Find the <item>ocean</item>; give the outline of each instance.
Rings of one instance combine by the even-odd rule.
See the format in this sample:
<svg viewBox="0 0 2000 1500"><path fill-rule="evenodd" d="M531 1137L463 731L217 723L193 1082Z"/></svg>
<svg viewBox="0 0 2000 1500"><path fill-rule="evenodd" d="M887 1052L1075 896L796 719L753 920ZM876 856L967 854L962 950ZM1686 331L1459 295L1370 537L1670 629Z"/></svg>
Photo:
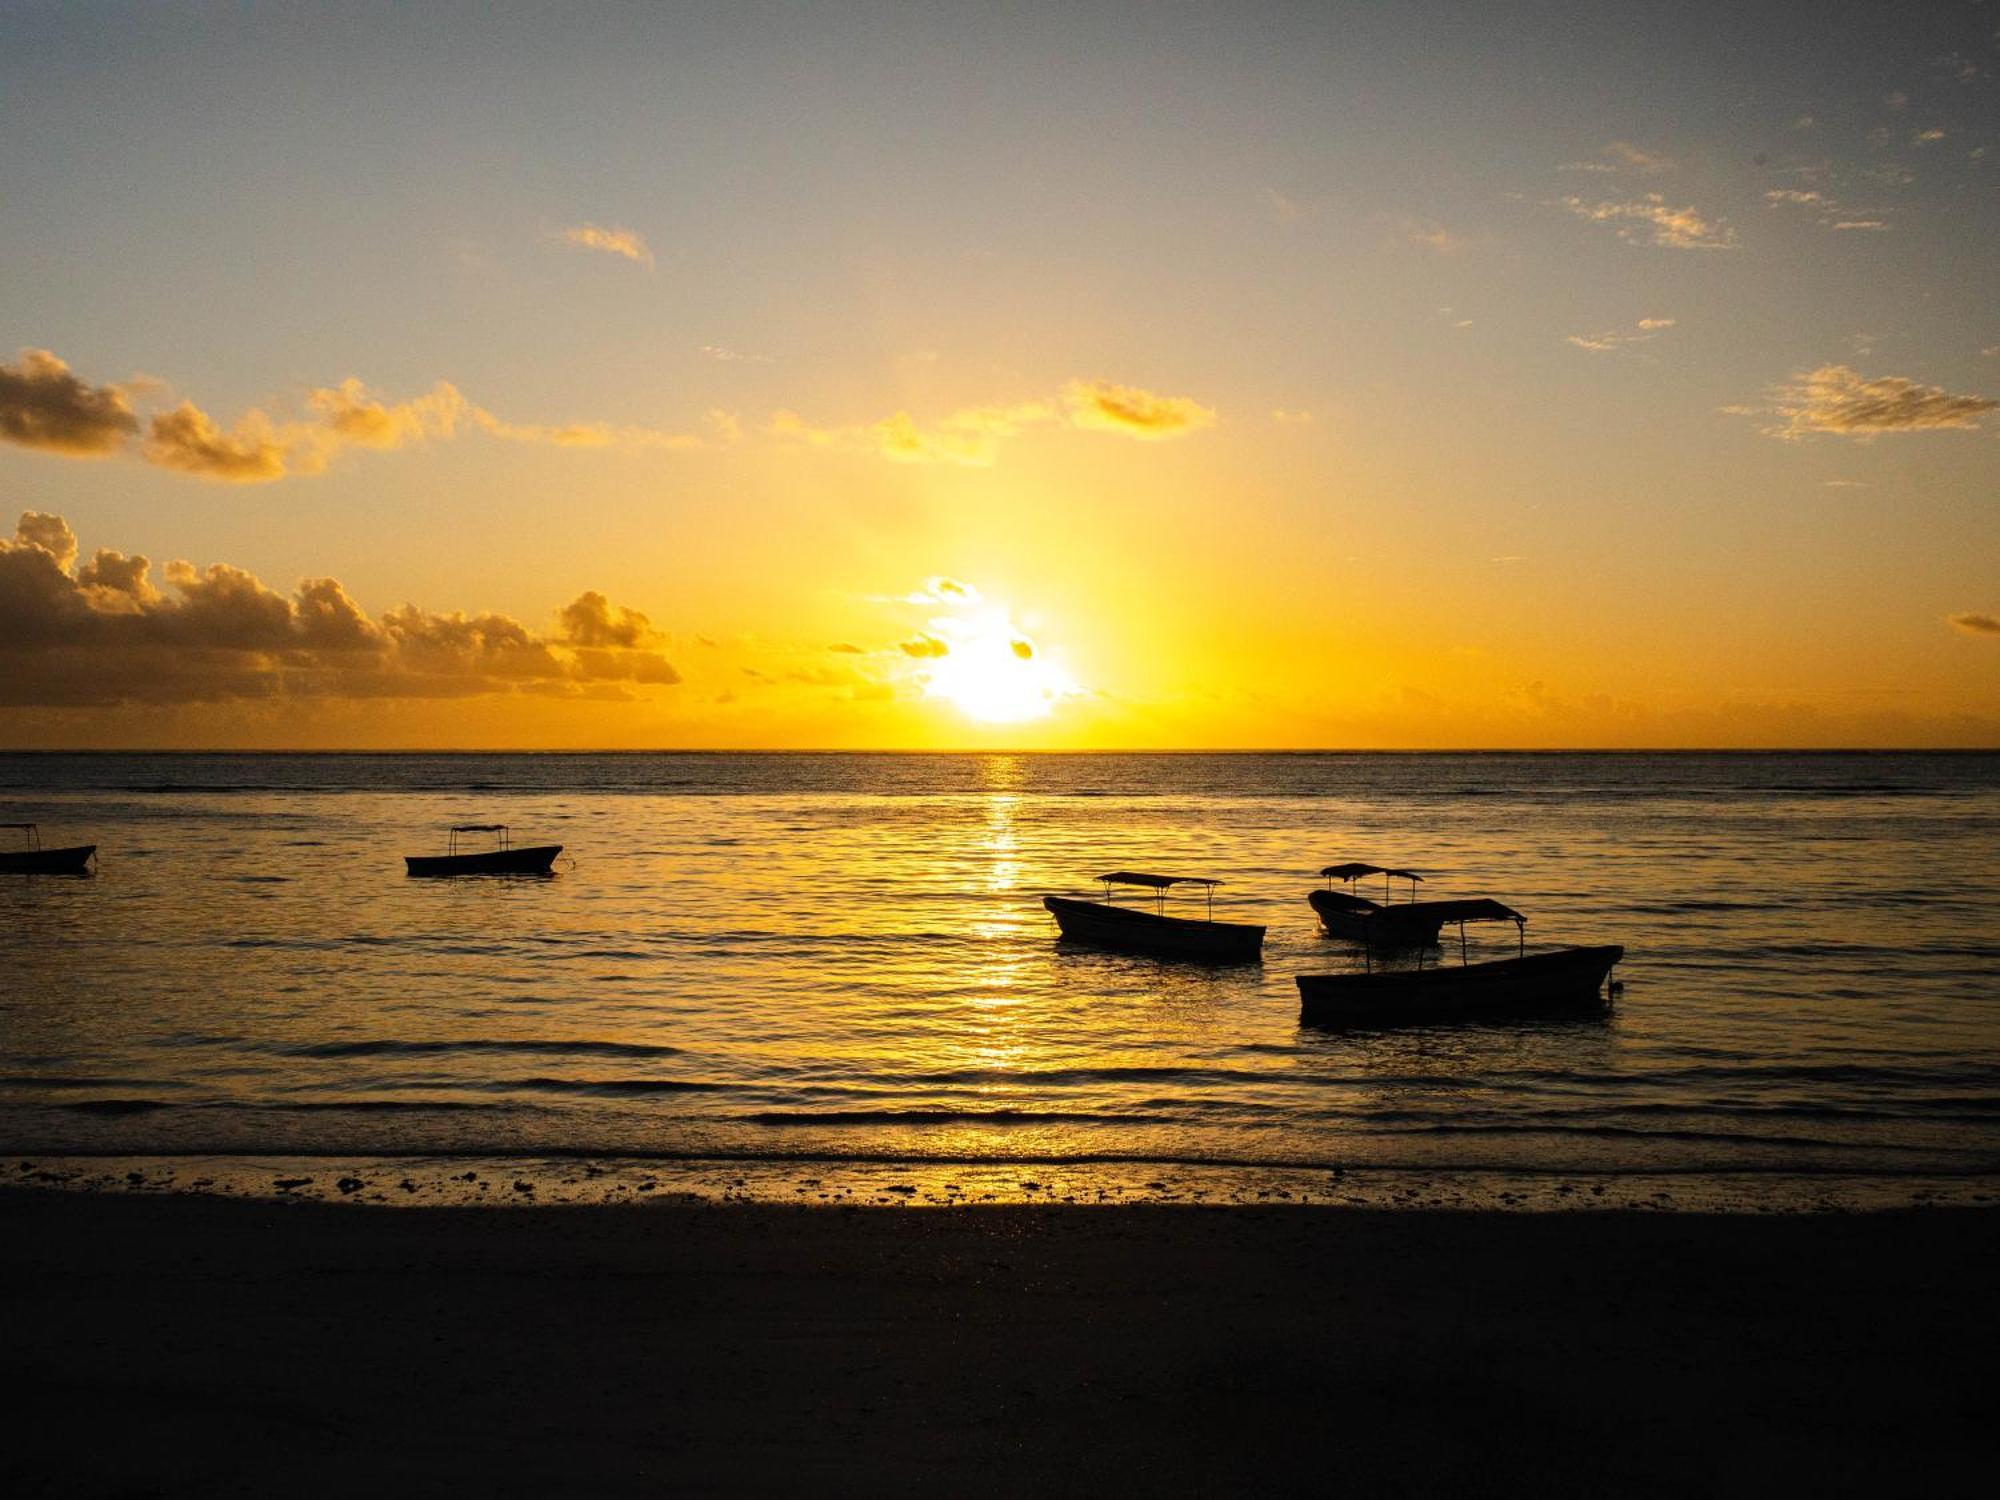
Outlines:
<svg viewBox="0 0 2000 1500"><path fill-rule="evenodd" d="M658 1193L922 1202L1045 1196L1798 1208L1989 1200L2000 1181L2000 754L666 754L0 755L0 819L38 821L47 843L100 846L91 878L0 876L0 1157L9 1173L79 1184L325 1193L395 1201ZM1300 1028L1293 975L1358 967L1358 950L1321 935L1305 899L1323 865L1351 859L1415 867L1429 897L1492 896L1527 913L1527 946L1623 943L1622 995L1603 1018L1341 1034ZM1214 970L1059 946L1042 894L1096 894L1095 874L1121 866L1219 877L1215 915L1269 925L1262 964ZM452 822L505 822L518 842L566 846L549 879L409 880L401 856L441 850ZM1474 939L1474 957L1513 951L1512 928Z"/></svg>

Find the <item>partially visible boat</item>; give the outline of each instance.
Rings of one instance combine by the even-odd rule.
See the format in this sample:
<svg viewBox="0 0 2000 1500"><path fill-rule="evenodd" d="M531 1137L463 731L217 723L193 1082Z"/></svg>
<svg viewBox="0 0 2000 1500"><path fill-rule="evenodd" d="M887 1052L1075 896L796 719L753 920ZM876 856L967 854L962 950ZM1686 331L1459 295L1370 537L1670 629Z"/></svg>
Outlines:
<svg viewBox="0 0 2000 1500"><path fill-rule="evenodd" d="M1043 904L1056 920L1062 938L1105 948L1176 958L1222 963L1258 961L1266 929L1263 925L1215 921L1213 917L1213 889L1221 882L1206 878L1119 871L1097 877L1106 887L1103 901L1045 895ZM1208 895L1207 915L1199 918L1168 916L1164 910L1166 892L1176 885L1202 886ZM1155 893L1155 910L1115 904L1114 891L1120 886L1149 889Z"/></svg>
<svg viewBox="0 0 2000 1500"><path fill-rule="evenodd" d="M93 844L58 848L43 848L37 824L24 822L0 824L0 829L16 831L23 833L24 848L0 852L0 873L87 874L97 846Z"/></svg>
<svg viewBox="0 0 2000 1500"><path fill-rule="evenodd" d="M408 876L439 877L484 874L548 875L563 845L511 847L509 826L500 824L465 824L452 826L449 832L448 852L443 855L405 856ZM496 835L496 847L464 853L458 851L459 835L489 833Z"/></svg>
<svg viewBox="0 0 2000 1500"><path fill-rule="evenodd" d="M1393 881L1407 880L1410 884L1410 903L1416 902L1416 887L1425 878L1413 871L1361 862L1351 862L1327 866L1319 873L1328 882L1326 889L1312 891L1307 897L1328 935L1356 940L1368 939L1373 919L1386 910L1398 909L1391 901ZM1360 894L1354 887L1358 880L1380 874L1384 879L1384 899L1380 903ZM1437 927L1430 928L1429 938L1415 937L1412 941L1436 941ZM1422 924L1413 924L1397 932L1420 933ZM1349 888L1345 891L1334 890L1334 881L1344 881Z"/></svg>
<svg viewBox="0 0 2000 1500"><path fill-rule="evenodd" d="M1336 1028L1365 1027L1598 1012L1608 1007L1612 990L1611 971L1625 954L1621 945L1564 948L1531 955L1525 954L1525 917L1496 901L1477 899L1468 901L1423 903L1459 927L1461 964L1426 967L1420 948L1415 969L1376 968L1371 943L1364 973L1297 975L1301 1024ZM1508 920L1516 923L1518 947L1515 957L1479 963L1467 962L1465 923Z"/></svg>

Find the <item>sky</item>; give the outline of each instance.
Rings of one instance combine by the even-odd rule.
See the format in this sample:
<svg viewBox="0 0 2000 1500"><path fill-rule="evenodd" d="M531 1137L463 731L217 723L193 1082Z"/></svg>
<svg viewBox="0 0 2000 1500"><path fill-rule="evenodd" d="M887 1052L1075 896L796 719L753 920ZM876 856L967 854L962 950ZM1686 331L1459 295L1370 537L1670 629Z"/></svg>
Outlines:
<svg viewBox="0 0 2000 1500"><path fill-rule="evenodd" d="M9 5L0 16L0 746L290 748L1545 748L2000 745L2000 3L1345 5Z"/></svg>

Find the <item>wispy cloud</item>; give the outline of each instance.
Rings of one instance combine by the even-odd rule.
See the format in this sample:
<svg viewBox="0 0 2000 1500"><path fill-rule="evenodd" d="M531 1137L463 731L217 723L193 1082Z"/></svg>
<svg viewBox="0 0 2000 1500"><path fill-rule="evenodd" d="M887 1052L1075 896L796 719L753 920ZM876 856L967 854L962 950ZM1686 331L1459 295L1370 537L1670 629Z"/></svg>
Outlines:
<svg viewBox="0 0 2000 1500"><path fill-rule="evenodd" d="M1146 441L1178 437L1214 423L1216 412L1190 398L1163 395L1101 379L1071 381L1056 398L964 408L926 425L904 410L869 424L818 426L789 409L776 412L766 429L771 435L813 447L871 453L894 462L955 464L982 468L996 461L1002 442L1032 428L1059 427L1110 432Z"/></svg>
<svg viewBox="0 0 2000 1500"><path fill-rule="evenodd" d="M1677 165L1666 156L1646 150L1629 142L1620 140L1608 143L1592 158L1562 164L1558 170L1602 174L1654 175L1674 171Z"/></svg>
<svg viewBox="0 0 2000 1500"><path fill-rule="evenodd" d="M2000 635L2000 618L1990 614L1969 612L1950 615L1946 620L1953 627L1965 633L1977 635Z"/></svg>
<svg viewBox="0 0 2000 1500"><path fill-rule="evenodd" d="M1187 397L1168 396L1100 379L1071 381L1064 389L1063 399L1073 425L1151 440L1177 437L1214 424L1217 412Z"/></svg>
<svg viewBox="0 0 2000 1500"><path fill-rule="evenodd" d="M699 347L698 352L706 358L719 362L770 364L775 362L771 356L760 354L742 352L718 345L704 345Z"/></svg>
<svg viewBox="0 0 2000 1500"><path fill-rule="evenodd" d="M1651 317L1639 320L1631 329L1610 330L1588 334L1574 334L1566 336L1566 342L1592 353L1608 353L1630 344L1647 342L1675 325L1675 318Z"/></svg>
<svg viewBox="0 0 2000 1500"><path fill-rule="evenodd" d="M563 240L572 246L618 256L651 269L655 262L654 253L640 232L626 228L586 223L565 228L562 232Z"/></svg>
<svg viewBox="0 0 2000 1500"><path fill-rule="evenodd" d="M1976 429L1982 416L2000 407L2000 400L1972 394L1956 394L1903 377L1891 376L1868 379L1849 366L1834 364L1806 372L1772 391L1769 407L1747 409L1777 419L1764 429L1771 436L1794 440L1816 435L1839 435L1867 440L1886 433Z"/></svg>
<svg viewBox="0 0 2000 1500"><path fill-rule="evenodd" d="M1737 247L1736 232L1721 219L1709 219L1690 206L1670 206L1661 194L1649 193L1633 200L1590 203L1576 196L1565 197L1560 204L1574 214L1592 222L1612 225L1621 239L1637 244L1680 249L1732 249Z"/></svg>

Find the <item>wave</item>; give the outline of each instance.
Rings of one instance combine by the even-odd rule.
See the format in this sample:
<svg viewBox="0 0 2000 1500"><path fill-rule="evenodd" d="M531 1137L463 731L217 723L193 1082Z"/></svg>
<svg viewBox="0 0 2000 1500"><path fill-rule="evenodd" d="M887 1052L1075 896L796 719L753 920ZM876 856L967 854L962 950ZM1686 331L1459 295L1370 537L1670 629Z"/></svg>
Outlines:
<svg viewBox="0 0 2000 1500"><path fill-rule="evenodd" d="M371 1039L345 1042L331 1042L266 1049L276 1055L317 1058L337 1058L473 1054L579 1056L664 1057L681 1055L683 1049L671 1046L590 1040L467 1039L451 1041Z"/></svg>
<svg viewBox="0 0 2000 1500"><path fill-rule="evenodd" d="M766 1125L789 1126L831 1125L836 1126L919 1124L927 1125L950 1124L998 1125L1077 1123L1088 1124L1162 1124L1157 1116L1093 1112L1003 1109L976 1111L923 1108L898 1110L810 1111L761 1111L731 1117L737 1120Z"/></svg>

